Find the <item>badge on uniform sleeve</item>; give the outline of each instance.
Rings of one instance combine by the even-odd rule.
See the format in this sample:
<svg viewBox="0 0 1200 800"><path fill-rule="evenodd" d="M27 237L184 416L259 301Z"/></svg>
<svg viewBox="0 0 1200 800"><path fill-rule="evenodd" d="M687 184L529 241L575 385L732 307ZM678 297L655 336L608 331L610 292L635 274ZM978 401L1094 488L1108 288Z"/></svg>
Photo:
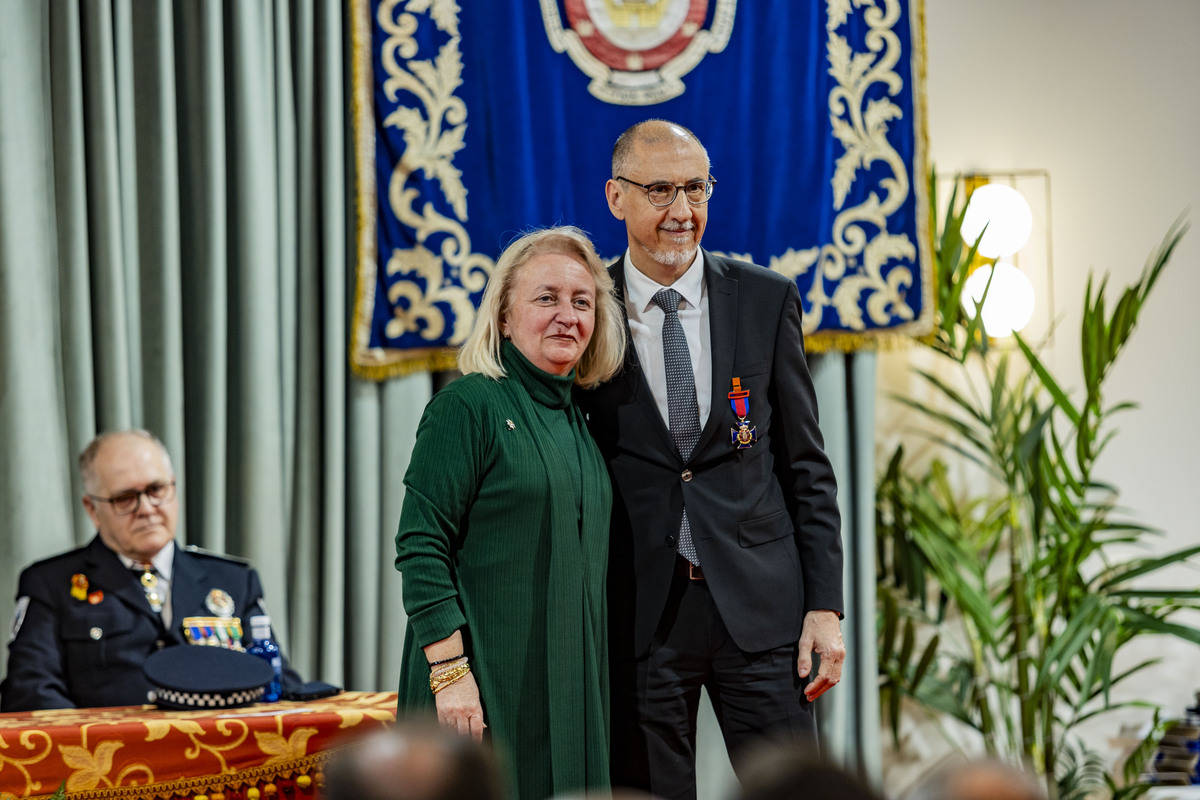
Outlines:
<svg viewBox="0 0 1200 800"><path fill-rule="evenodd" d="M205 605L211 613L219 617L226 618L232 618L235 609L234 602L230 595L223 590L214 588L208 594L205 601Z"/></svg>
<svg viewBox="0 0 1200 800"><path fill-rule="evenodd" d="M10 644L15 639L24 621L30 602L30 596L23 596L18 598L13 618L9 640Z"/></svg>
<svg viewBox="0 0 1200 800"><path fill-rule="evenodd" d="M742 389L740 379L735 377L732 381L733 389L728 395L733 412L738 419L738 426L731 429L731 443L739 449L746 449L752 446L757 440L756 427L752 425L748 419L749 409L749 390Z"/></svg>

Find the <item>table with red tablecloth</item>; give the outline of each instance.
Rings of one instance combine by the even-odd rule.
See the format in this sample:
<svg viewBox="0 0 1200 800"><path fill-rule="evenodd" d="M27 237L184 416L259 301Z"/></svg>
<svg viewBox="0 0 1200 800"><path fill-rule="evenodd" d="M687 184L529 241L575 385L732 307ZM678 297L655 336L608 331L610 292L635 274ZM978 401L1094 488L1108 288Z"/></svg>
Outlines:
<svg viewBox="0 0 1200 800"><path fill-rule="evenodd" d="M65 783L68 798L147 798L199 800L284 800L309 796L320 783L322 767L335 748L363 735L389 727L395 720L397 693L344 692L331 697L309 701L282 701L226 710L170 711L148 706L87 709L66 709L0 714L0 800L50 797Z"/></svg>

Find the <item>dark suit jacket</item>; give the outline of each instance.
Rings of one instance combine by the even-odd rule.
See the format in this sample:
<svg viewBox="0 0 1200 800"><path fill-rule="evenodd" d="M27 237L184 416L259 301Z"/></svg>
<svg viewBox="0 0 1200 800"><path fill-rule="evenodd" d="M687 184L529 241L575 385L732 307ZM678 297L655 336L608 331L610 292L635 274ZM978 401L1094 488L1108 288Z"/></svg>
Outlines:
<svg viewBox="0 0 1200 800"><path fill-rule="evenodd" d="M17 598L29 597L23 622L9 646L8 674L0 689L0 712L56 708L136 705L149 702L150 686L141 669L147 656L161 648L186 644L181 620L189 616L214 616L204 603L209 591L220 588L232 597L248 644L250 615L263 614L261 583L254 568L224 557L186 551L176 545L171 582L172 628L164 629L159 616L151 609L138 579L97 536L87 546L35 563L21 573ZM95 604L71 596L72 575L86 575L89 592L103 592L103 598ZM284 691L302 682L284 661Z"/></svg>
<svg viewBox="0 0 1200 800"><path fill-rule="evenodd" d="M821 608L842 612L842 552L835 480L818 425L816 399L803 348L800 296L794 282L765 268L703 253L712 343L712 409L693 453L686 463L679 456L630 345L624 370L609 383L577 395L610 468L614 492L609 587L610 616L614 623L613 654L645 654L662 616L676 558L675 538L685 503L704 574L727 629L740 650L757 652L799 641L804 612ZM728 399L735 376L750 393L749 421L757 427L758 443L740 451L730 441L737 421ZM623 305L626 265L623 258L610 268Z"/></svg>

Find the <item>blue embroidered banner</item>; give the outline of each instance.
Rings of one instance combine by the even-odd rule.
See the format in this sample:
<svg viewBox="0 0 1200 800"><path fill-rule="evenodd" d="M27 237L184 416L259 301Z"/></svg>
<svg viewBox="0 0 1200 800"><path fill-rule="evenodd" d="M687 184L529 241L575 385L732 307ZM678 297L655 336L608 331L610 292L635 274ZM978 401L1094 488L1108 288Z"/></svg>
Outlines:
<svg viewBox="0 0 1200 800"><path fill-rule="evenodd" d="M690 127L707 146L716 179L703 245L786 274L799 284L809 350L869 346L881 335L920 335L930 331L932 310L923 111L919 81L923 56L919 0L763 0L551 0L462 4L449 0L355 0L356 116L360 213L358 287L352 343L352 366L360 376L381 379L411 371L453 366L453 348L464 340L494 261L508 241L531 227L572 223L591 233L603 258L616 258L626 248L624 226L608 212L604 196L613 142L629 125L652 116Z"/></svg>

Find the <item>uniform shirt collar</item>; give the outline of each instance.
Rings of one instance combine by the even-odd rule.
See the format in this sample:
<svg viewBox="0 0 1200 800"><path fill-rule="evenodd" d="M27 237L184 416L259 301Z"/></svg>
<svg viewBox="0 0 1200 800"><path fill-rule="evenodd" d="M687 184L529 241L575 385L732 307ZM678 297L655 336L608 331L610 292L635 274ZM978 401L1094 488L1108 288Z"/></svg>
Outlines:
<svg viewBox="0 0 1200 800"><path fill-rule="evenodd" d="M696 255L684 274L669 287L665 287L647 276L635 267L627 249L625 256L625 262L628 267L625 271L626 295L633 307L643 312L653 305L653 296L662 288L671 288L677 291L690 308L700 308L703 291L704 274L703 265L703 250L697 246Z"/></svg>
<svg viewBox="0 0 1200 800"><path fill-rule="evenodd" d="M169 581L172 575L174 554L175 550L173 542L165 546L153 558L151 562L158 573L163 579ZM126 568L133 569L137 561L117 552L116 554L119 559Z"/></svg>

